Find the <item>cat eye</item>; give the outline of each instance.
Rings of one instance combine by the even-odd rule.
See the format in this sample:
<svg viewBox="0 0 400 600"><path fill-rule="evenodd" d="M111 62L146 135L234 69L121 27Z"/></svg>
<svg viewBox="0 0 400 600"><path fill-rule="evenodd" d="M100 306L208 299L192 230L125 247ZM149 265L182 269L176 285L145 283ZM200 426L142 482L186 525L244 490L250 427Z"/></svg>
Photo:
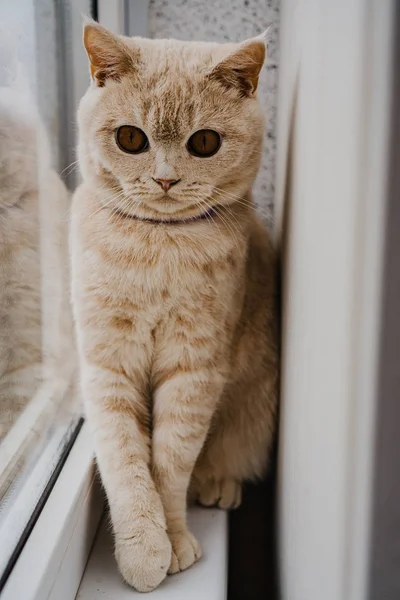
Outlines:
<svg viewBox="0 0 400 600"><path fill-rule="evenodd" d="M220 134L212 130L204 129L196 132L190 137L187 143L187 150L193 155L199 157L209 157L215 154L219 149L221 145L221 138Z"/></svg>
<svg viewBox="0 0 400 600"><path fill-rule="evenodd" d="M149 142L147 137L145 133L140 129L136 127L132 126L125 125L120 127L116 131L116 139L117 143L121 150L128 153L140 153L146 150L149 146Z"/></svg>

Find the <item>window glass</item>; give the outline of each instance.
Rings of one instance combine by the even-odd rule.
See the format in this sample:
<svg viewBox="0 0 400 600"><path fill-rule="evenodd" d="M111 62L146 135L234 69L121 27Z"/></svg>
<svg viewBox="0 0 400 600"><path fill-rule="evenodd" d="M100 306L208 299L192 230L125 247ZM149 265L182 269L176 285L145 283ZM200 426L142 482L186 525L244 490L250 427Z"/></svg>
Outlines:
<svg viewBox="0 0 400 600"><path fill-rule="evenodd" d="M81 422L79 397L76 384L76 361L69 295L68 238L69 209L72 192L77 180L74 152L75 140L75 112L77 100L87 83L87 65L73 49L80 46L81 12L89 13L90 6L77 2L57 2L50 0L19 0L15 2L0 0L0 577L5 580L50 488L60 462L68 451Z"/></svg>

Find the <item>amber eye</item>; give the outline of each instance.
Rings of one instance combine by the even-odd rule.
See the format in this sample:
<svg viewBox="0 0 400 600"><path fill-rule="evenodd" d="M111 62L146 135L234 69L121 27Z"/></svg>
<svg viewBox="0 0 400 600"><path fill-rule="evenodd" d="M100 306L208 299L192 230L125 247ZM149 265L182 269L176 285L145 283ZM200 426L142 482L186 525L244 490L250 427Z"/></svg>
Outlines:
<svg viewBox="0 0 400 600"><path fill-rule="evenodd" d="M121 150L125 152L132 153L139 153L145 151L149 146L148 138L142 130L136 127L132 126L125 125L120 127L116 130L116 139L117 143Z"/></svg>
<svg viewBox="0 0 400 600"><path fill-rule="evenodd" d="M188 151L193 155L199 157L209 157L215 154L219 149L221 145L221 138L220 134L212 130L203 129L196 132L189 138L187 145Z"/></svg>

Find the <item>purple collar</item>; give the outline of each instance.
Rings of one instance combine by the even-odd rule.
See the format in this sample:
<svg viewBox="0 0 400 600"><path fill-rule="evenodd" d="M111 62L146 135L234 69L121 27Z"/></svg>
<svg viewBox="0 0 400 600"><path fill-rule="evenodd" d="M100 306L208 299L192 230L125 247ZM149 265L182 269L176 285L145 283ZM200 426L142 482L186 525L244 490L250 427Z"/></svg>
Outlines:
<svg viewBox="0 0 400 600"><path fill-rule="evenodd" d="M215 208L210 208L205 212L195 216L186 218L178 219L163 219L165 220L160 219L144 218L133 215L131 215L119 210L115 211L119 215L143 222L154 224L174 225L191 223L197 221L208 219L208 217L212 217L216 212Z"/></svg>

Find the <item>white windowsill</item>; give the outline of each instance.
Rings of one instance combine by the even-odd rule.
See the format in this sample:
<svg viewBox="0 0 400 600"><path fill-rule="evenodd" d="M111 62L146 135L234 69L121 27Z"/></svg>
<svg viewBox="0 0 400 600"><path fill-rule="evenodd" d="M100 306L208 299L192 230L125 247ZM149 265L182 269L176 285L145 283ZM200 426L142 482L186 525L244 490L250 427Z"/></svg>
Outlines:
<svg viewBox="0 0 400 600"><path fill-rule="evenodd" d="M210 509L192 508L189 513L189 522L191 529L202 544L203 550L203 556L201 560L186 571L166 578L159 588L147 595L160 600L225 600L227 595L228 538L227 520L227 513L216 509ZM118 571L113 554L112 539L107 519L104 519L101 526L82 580L76 600L129 600L143 596L124 583Z"/></svg>
<svg viewBox="0 0 400 600"><path fill-rule="evenodd" d="M86 424L84 424L48 499L20 556L1 594L1 600L74 600L103 510L103 495L96 475L92 442Z"/></svg>

